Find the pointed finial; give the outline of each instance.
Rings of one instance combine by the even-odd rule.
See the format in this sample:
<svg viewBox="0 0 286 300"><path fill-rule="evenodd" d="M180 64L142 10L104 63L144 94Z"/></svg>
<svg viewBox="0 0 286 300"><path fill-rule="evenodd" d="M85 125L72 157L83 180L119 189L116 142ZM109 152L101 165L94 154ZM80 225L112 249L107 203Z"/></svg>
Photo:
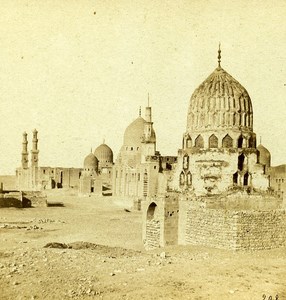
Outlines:
<svg viewBox="0 0 286 300"><path fill-rule="evenodd" d="M221 63L220 65L221 61L221 48L220 50L221 43L219 43L218 56L218 66L220 69L221 65Z"/></svg>
<svg viewBox="0 0 286 300"><path fill-rule="evenodd" d="M105 138L103 138L103 144L105 144Z"/></svg>
<svg viewBox="0 0 286 300"><path fill-rule="evenodd" d="M150 100L149 95L149 91L148 94L148 108L149 106L149 102Z"/></svg>
<svg viewBox="0 0 286 300"><path fill-rule="evenodd" d="M139 117L141 117L141 105L139 108Z"/></svg>
<svg viewBox="0 0 286 300"><path fill-rule="evenodd" d="M92 152L92 146L91 148L91 154Z"/></svg>
<svg viewBox="0 0 286 300"><path fill-rule="evenodd" d="M262 137L260 135L260 144L262 144Z"/></svg>

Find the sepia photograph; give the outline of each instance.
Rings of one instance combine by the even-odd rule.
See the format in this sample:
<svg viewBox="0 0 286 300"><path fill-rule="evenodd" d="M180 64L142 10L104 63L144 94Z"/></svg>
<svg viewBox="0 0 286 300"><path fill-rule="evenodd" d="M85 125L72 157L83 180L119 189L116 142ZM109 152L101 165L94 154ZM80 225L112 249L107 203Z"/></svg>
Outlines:
<svg viewBox="0 0 286 300"><path fill-rule="evenodd" d="M0 0L0 135L0 300L49 300L74 299L137 300L177 299L286 300L286 134L285 127L286 91L286 1L225 0Z"/></svg>

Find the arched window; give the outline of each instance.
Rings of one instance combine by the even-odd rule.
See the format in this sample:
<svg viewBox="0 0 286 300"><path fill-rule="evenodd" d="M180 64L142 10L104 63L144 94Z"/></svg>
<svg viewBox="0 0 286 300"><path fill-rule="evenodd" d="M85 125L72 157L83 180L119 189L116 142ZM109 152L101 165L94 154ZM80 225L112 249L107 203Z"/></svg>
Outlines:
<svg viewBox="0 0 286 300"><path fill-rule="evenodd" d="M192 175L189 171L187 174L187 185L190 186L192 185Z"/></svg>
<svg viewBox="0 0 286 300"><path fill-rule="evenodd" d="M240 154L238 157L238 168L241 172L243 169L244 161L245 157L244 154Z"/></svg>
<svg viewBox="0 0 286 300"><path fill-rule="evenodd" d="M153 201L149 206L147 212L147 220L151 220L154 219L157 206Z"/></svg>
<svg viewBox="0 0 286 300"><path fill-rule="evenodd" d="M200 134L195 140L195 147L200 148L204 148L204 141L202 136Z"/></svg>
<svg viewBox="0 0 286 300"><path fill-rule="evenodd" d="M183 158L183 168L184 170L188 169L189 165L189 158L187 154L185 154Z"/></svg>
<svg viewBox="0 0 286 300"><path fill-rule="evenodd" d="M233 174L233 184L236 185L238 184L238 172L237 172Z"/></svg>
<svg viewBox="0 0 286 300"><path fill-rule="evenodd" d="M243 144L243 137L241 134L239 138L238 139L238 143L237 141L238 148L242 148Z"/></svg>
<svg viewBox="0 0 286 300"><path fill-rule="evenodd" d="M180 179L179 182L181 186L185 184L185 175L183 171L182 171L180 175Z"/></svg>
<svg viewBox="0 0 286 300"><path fill-rule="evenodd" d="M189 137L188 136L186 143L187 148L191 148L192 146L192 139Z"/></svg>
<svg viewBox="0 0 286 300"><path fill-rule="evenodd" d="M249 185L248 180L249 182L249 174L247 171L244 175L243 180L243 184L244 186L248 186Z"/></svg>
<svg viewBox="0 0 286 300"><path fill-rule="evenodd" d="M252 135L249 139L248 144L250 149L251 148L255 148L256 144L255 146L255 139Z"/></svg>
<svg viewBox="0 0 286 300"><path fill-rule="evenodd" d="M218 139L213 133L209 138L209 148L218 148Z"/></svg>
<svg viewBox="0 0 286 300"><path fill-rule="evenodd" d="M222 147L225 148L232 148L233 146L233 140L228 134L223 138L222 143Z"/></svg>

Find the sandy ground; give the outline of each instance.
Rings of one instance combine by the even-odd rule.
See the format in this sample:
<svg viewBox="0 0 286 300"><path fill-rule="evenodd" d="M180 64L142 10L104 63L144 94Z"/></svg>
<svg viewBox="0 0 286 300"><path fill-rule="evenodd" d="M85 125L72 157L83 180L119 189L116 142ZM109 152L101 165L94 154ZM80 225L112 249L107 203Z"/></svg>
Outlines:
<svg viewBox="0 0 286 300"><path fill-rule="evenodd" d="M0 210L0 299L150 299L272 299L278 294L279 299L286 299L286 249L254 252L234 252L194 246L178 246L148 251L143 250L141 239L141 214L137 211L126 212L123 208L115 204L111 197L81 198L74 196L55 195L50 197L65 203L65 207L37 207L26 209L5 208ZM53 242L68 244L68 248L44 248L46 244Z"/></svg>

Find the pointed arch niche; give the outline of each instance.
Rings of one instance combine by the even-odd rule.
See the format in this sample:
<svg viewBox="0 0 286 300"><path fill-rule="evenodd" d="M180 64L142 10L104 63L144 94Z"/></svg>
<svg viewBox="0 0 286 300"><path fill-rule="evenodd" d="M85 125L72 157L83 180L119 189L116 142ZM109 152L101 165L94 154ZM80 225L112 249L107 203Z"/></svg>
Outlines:
<svg viewBox="0 0 286 300"><path fill-rule="evenodd" d="M209 148L218 148L218 139L213 133L209 138Z"/></svg>
<svg viewBox="0 0 286 300"><path fill-rule="evenodd" d="M233 146L233 139L227 134L222 140L222 147L225 148L232 148Z"/></svg>
<svg viewBox="0 0 286 300"><path fill-rule="evenodd" d="M200 148L204 148L204 141L202 136L200 134L195 140L195 147Z"/></svg>
<svg viewBox="0 0 286 300"><path fill-rule="evenodd" d="M180 186L183 186L185 183L185 173L182 171L180 174L179 182Z"/></svg>

